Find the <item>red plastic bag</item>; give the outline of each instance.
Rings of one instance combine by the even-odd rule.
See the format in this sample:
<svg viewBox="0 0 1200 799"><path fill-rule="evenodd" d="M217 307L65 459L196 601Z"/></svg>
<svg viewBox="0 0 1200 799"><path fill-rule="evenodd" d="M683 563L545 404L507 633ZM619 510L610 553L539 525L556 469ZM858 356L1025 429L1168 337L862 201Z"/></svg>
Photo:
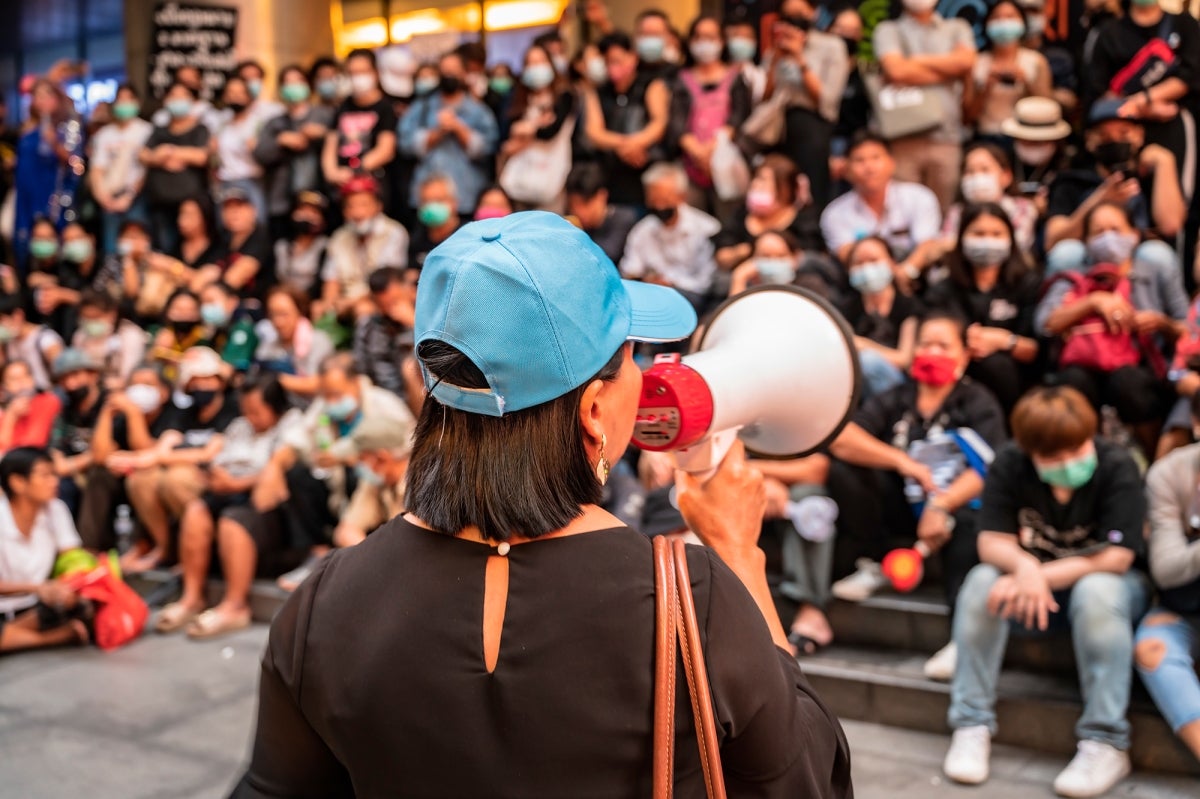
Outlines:
<svg viewBox="0 0 1200 799"><path fill-rule="evenodd" d="M64 582L82 597L93 601L97 606L94 622L94 641L100 649L108 651L123 646L141 635L149 615L149 609L140 596L112 571L108 559L101 558L99 565L90 571L73 573L63 578Z"/></svg>

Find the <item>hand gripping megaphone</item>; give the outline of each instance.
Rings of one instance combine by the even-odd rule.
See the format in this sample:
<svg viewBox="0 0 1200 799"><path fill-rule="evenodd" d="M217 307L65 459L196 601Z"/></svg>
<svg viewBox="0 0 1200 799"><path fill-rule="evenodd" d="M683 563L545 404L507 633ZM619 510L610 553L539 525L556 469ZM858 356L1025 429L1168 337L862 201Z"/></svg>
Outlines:
<svg viewBox="0 0 1200 799"><path fill-rule="evenodd" d="M661 355L645 373L633 439L642 450L675 451L680 468L698 475L710 475L739 436L751 457L771 459L799 458L825 446L842 430L858 403L859 365L852 332L840 314L824 299L804 289L783 285L755 287L723 303L713 315L692 353L681 358L677 354Z"/></svg>

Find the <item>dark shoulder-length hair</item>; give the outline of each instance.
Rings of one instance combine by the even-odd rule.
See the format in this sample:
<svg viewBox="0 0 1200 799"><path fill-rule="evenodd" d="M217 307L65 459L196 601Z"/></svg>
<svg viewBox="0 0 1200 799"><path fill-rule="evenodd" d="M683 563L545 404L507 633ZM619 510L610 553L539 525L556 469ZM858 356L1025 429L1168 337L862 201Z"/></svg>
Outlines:
<svg viewBox="0 0 1200 799"><path fill-rule="evenodd" d="M563 93L569 90L570 86L567 77L559 72L549 53L543 45L533 44L528 49L522 60L522 66L521 71L523 76L528 53L535 50L541 51L554 73L554 80L546 89L552 92L556 99ZM524 84L523 80L519 79L514 83L516 84L511 109L509 113L510 119L517 120L524 116L527 109L530 96L533 92Z"/></svg>
<svg viewBox="0 0 1200 799"><path fill-rule="evenodd" d="M579 417L579 402L591 380L613 381L622 367L625 349L623 345L593 378L567 394L537 406L495 417L458 410L427 396L417 422L407 479L406 502L408 510L440 533L453 534L475 526L486 539L503 541L517 535L533 539L563 528L582 513L582 506L600 502L603 490L585 450ZM446 343L429 341L419 345L418 356L433 380L468 389L488 389L488 381L475 364L462 352ZM619 451L606 453L611 460L620 457Z"/></svg>
<svg viewBox="0 0 1200 799"><path fill-rule="evenodd" d="M1007 231L1011 247L1009 258L1002 264L998 284L1012 288L1020 286L1031 270L1029 262L1020 250L1012 223L1006 211L998 203L987 202L975 204L969 204L963 207L955 251L947 259L950 279L961 288L974 291L976 287L973 271L963 254L963 240L966 229L977 219L983 216L991 216L1001 220Z"/></svg>

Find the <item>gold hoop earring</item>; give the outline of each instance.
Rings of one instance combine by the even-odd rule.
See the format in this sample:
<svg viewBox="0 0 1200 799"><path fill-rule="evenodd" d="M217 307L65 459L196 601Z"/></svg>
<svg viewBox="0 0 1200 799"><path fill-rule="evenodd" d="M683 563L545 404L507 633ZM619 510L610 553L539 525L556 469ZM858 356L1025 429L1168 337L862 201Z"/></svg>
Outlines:
<svg viewBox="0 0 1200 799"><path fill-rule="evenodd" d="M602 486L606 485L610 471L610 464L606 456L605 450L607 441L606 434L602 434L599 458L595 470L597 479Z"/></svg>

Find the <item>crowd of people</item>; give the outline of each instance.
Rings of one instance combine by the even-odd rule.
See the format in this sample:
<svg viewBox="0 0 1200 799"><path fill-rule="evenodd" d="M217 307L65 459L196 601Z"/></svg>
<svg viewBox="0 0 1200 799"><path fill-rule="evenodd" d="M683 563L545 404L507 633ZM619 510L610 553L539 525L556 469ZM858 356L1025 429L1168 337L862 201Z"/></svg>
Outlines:
<svg viewBox="0 0 1200 799"><path fill-rule="evenodd" d="M763 533L781 540L781 592L798 610L785 623L797 655L811 654L834 641L824 609L832 596L859 602L888 584L879 563L891 547L919 542L939 563L954 636L925 666L930 678L952 681L950 778L971 784L986 780L996 681L1008 633L1072 629L1085 704L1078 754L1054 785L1063 796L1098 796L1127 774L1129 680L1135 667L1179 736L1200 757L1200 688L1191 659L1200 602L1200 320L1196 260L1200 23L1148 0L1087 4L1079 49L1045 41L1043 0L997 0L977 33L964 20L939 16L934 0L910 0L866 36L857 7L782 0L764 23L700 16L680 32L660 10L642 10L631 32L615 29L601 0L583 3L588 35L569 45L556 31L537 37L519 64L491 63L481 43L468 42L382 81L371 50L267 73L255 60L242 62L210 103L197 68L180 67L157 109L130 85L84 120L51 75L29 86L29 117L15 134L13 266L0 267L0 488L0 649L27 648L86 636L69 613L52 622L28 609L72 605L50 571L59 550L120 548L127 573L179 564L184 594L158 614L156 629L207 638L249 624L248 591L256 575L295 589L332 548L353 546L402 508L410 436L426 392L412 342L415 297L425 256L467 223L534 209L560 213L589 234L624 277L674 287L703 315L754 285L794 284L833 301L855 333L863 396L851 423L826 450L794 461L758 462L770 497ZM647 534L678 532L669 460L632 450L614 463L607 505ZM215 568L225 577L225 597L206 609L204 581Z"/></svg>

